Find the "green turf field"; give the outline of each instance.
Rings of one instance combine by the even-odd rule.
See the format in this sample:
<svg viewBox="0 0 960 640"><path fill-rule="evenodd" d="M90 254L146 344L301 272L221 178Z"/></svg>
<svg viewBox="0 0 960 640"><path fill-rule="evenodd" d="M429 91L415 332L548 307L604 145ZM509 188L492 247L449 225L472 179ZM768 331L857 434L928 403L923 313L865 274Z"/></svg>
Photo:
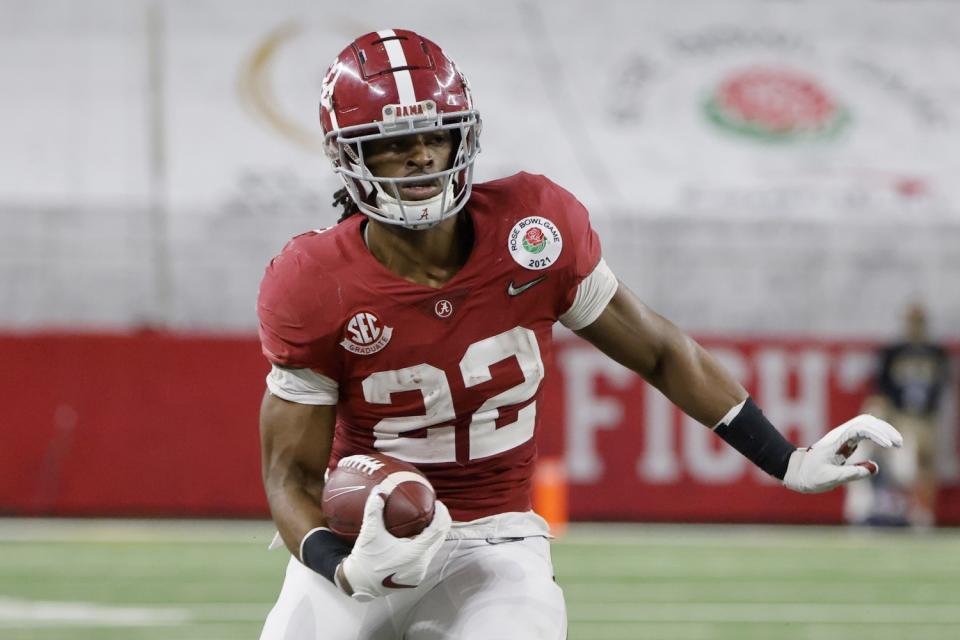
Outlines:
<svg viewBox="0 0 960 640"><path fill-rule="evenodd" d="M822 528L792 528L577 525L553 547L557 574L568 598L571 640L836 639L923 640L960 638L960 531L919 534ZM279 588L287 553L264 550L272 534L270 523L0 520L0 638L7 640L145 640L149 639L208 640L258 638L259 626Z"/></svg>

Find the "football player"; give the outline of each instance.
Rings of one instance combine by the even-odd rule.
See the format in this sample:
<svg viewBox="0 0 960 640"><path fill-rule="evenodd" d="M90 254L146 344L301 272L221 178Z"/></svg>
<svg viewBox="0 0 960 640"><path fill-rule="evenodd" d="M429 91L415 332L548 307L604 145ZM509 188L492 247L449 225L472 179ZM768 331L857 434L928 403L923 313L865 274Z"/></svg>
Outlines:
<svg viewBox="0 0 960 640"><path fill-rule="evenodd" d="M345 187L337 196L346 211L337 226L295 237L267 267L258 301L262 349L272 364L261 412L263 478L273 518L292 556L281 593L263 628L263 640L361 639L560 639L566 636L565 600L553 579L546 522L530 509L530 487L543 377L552 363L552 329L557 320L648 381L683 409L791 490L820 492L876 471L876 464L843 465L858 441L867 438L883 446L899 446L901 437L889 424L864 415L836 428L810 448L799 449L780 436L741 386L699 345L636 298L606 266L585 208L569 193L542 176L522 173L487 183L472 183L482 124L465 77L436 44L411 31L395 29L363 35L343 50L326 73L320 98L320 116L327 152ZM352 547L326 529L321 494L325 472L343 456L380 451L414 464L427 475L439 497L434 521L420 534L407 540L393 537L383 528L381 496L370 494L359 539Z"/></svg>

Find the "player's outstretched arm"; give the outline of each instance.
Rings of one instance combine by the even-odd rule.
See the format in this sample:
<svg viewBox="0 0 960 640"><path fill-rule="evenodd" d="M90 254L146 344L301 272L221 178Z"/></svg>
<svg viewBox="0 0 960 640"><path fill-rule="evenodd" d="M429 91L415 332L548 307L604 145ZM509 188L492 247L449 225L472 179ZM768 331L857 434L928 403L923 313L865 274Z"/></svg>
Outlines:
<svg viewBox="0 0 960 640"><path fill-rule="evenodd" d="M889 424L871 416L859 416L832 431L811 447L798 450L772 426L741 385L695 341L637 299L621 282L616 293L596 321L577 332L613 359L638 373L662 392L688 415L715 430L717 434L758 466L793 490L804 492L825 491L842 483L867 476L877 471L877 463L869 462L847 467L845 463L861 440L869 439L884 447L901 446L902 438Z"/></svg>
<svg viewBox="0 0 960 640"><path fill-rule="evenodd" d="M691 338L639 300L624 284L620 283L616 292L596 321L576 332L614 360L636 372L656 387L683 411L704 425L712 427L733 407L747 398L747 392L712 356Z"/></svg>
<svg viewBox="0 0 960 640"><path fill-rule="evenodd" d="M285 544L292 554L300 558L301 542L308 532L324 525L326 521L320 507L324 476L331 450L335 423L336 411L334 405L309 405L290 402L274 396L268 390L263 397L260 414L261 458L263 483L273 519Z"/></svg>

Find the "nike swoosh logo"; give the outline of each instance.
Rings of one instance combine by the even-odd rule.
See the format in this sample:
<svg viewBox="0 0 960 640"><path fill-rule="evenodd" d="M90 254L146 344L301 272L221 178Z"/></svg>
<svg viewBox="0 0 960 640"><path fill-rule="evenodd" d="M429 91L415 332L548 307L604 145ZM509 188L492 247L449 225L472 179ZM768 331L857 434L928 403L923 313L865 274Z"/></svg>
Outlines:
<svg viewBox="0 0 960 640"><path fill-rule="evenodd" d="M514 282L512 281L508 284L507 291L508 295L512 296L516 296L521 294L542 281L545 280L547 276L541 276L518 287L514 286Z"/></svg>
<svg viewBox="0 0 960 640"><path fill-rule="evenodd" d="M322 500L325 502L330 500L352 492L358 491L366 488L366 485L358 485L354 486L342 487L338 489L331 490L327 496Z"/></svg>
<svg viewBox="0 0 960 640"><path fill-rule="evenodd" d="M419 585L410 585L397 583L393 581L394 573L388 576L382 580L382 584L384 587L396 589L415 588Z"/></svg>

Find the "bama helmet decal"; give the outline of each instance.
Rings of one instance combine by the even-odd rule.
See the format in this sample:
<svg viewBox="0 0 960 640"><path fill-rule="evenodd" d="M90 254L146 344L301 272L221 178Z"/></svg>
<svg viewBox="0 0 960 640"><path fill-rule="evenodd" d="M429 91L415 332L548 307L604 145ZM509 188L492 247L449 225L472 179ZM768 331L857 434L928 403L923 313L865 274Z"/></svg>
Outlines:
<svg viewBox="0 0 960 640"><path fill-rule="evenodd" d="M549 219L538 216L529 216L517 222L511 230L508 239L508 249L514 261L526 269L537 270L546 269L556 262L562 252L563 244L562 236L554 223Z"/></svg>
<svg viewBox="0 0 960 640"><path fill-rule="evenodd" d="M343 348L352 353L359 355L370 355L379 351L386 347L392 337L393 328L384 326L378 316L371 311L361 311L352 316L344 328L344 339L339 343Z"/></svg>

